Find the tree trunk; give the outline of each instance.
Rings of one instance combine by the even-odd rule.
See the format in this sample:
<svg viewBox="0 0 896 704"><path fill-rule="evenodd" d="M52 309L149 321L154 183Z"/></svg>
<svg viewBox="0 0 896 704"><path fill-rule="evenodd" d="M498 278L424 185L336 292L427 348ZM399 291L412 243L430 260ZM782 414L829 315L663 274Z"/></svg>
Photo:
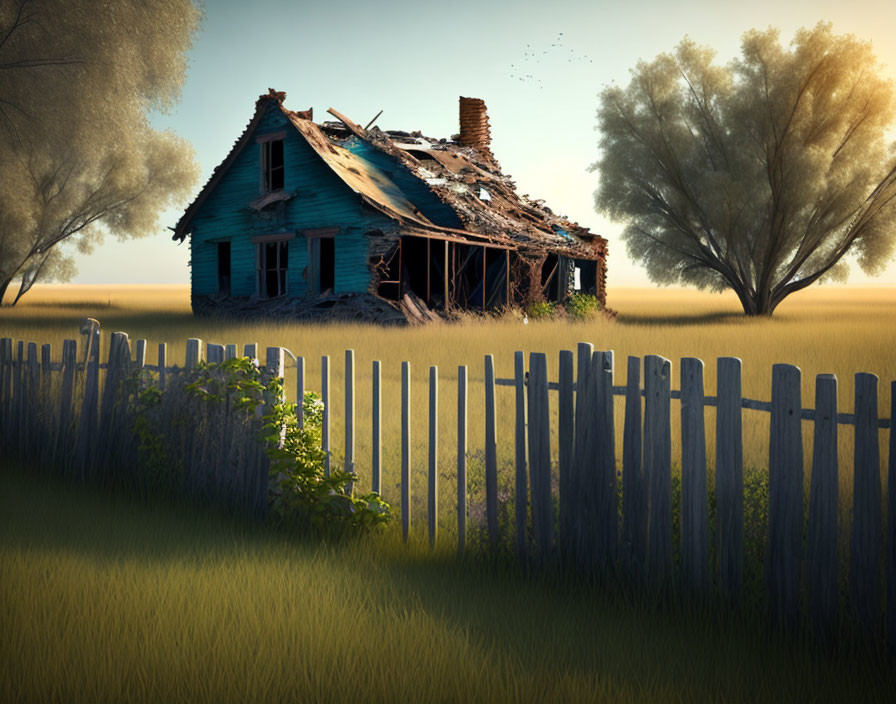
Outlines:
<svg viewBox="0 0 896 704"><path fill-rule="evenodd" d="M0 305L2 305L3 299L11 282L13 277L9 277L4 280L0 280Z"/></svg>

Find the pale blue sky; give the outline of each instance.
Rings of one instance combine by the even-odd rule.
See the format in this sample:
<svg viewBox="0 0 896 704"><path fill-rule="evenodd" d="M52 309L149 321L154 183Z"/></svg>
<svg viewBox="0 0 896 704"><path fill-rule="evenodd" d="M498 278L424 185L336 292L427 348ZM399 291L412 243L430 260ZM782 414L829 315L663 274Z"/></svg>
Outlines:
<svg viewBox="0 0 896 704"><path fill-rule="evenodd" d="M226 154L252 115L255 99L270 86L287 93L286 105L293 109L314 108L315 121L330 119L325 110L331 106L363 125L382 109L377 125L386 129L422 130L428 136L447 137L457 132L457 96L481 97L487 104L492 130L492 148L506 173L512 174L521 192L544 200L554 209L610 240L609 285L648 284L642 269L628 260L619 236L622 226L594 213L593 198L599 175L586 171L597 155L596 111L600 89L611 82L626 84L635 63L673 48L685 34L716 49L725 62L738 53L741 34L751 28L779 27L788 42L797 28L831 20L835 31L870 39L889 76L896 81L896 4L892 0L818 1L654 0L622 3L569 0L534 2L526 0L433 3L405 0L326 2L206 0L206 16L192 52L181 103L169 114L154 118L155 126L171 128L193 144L201 169L200 186ZM77 283L188 283L188 246L172 243L167 227L175 224L183 209L174 209L162 215L157 236L122 243L111 237L92 255L78 257ZM870 280L854 267L850 283L896 283L896 262L880 277Z"/></svg>

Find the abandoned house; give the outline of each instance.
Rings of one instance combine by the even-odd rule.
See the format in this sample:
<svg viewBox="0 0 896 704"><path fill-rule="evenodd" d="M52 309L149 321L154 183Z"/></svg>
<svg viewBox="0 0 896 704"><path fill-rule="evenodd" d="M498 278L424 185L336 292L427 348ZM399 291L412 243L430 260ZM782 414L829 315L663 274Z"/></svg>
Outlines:
<svg viewBox="0 0 896 704"><path fill-rule="evenodd" d="M488 118L483 100L460 97L460 133L451 139L426 138L420 133L362 127L331 108L335 121L313 122L312 111L291 111L284 106L285 93L272 90L260 97L246 129L176 225L173 238L182 242L190 234L192 303L195 314L280 315L298 319L348 319L398 323L432 320L457 309L488 311L539 301L562 301L576 289L605 300L606 240L557 215L541 202L519 195L491 152Z"/></svg>

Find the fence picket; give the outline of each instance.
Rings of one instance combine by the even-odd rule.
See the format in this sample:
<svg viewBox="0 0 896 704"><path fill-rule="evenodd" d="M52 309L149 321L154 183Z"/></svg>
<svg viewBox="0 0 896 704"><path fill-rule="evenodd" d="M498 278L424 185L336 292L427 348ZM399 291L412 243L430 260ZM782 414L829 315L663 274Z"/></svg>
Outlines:
<svg viewBox="0 0 896 704"><path fill-rule="evenodd" d="M891 394L888 457L888 475L886 566L887 590L887 629L890 652L896 655L896 381L892 381L890 387Z"/></svg>
<svg viewBox="0 0 896 704"><path fill-rule="evenodd" d="M62 378L60 393L59 413L57 424L58 432L54 449L55 454L64 474L69 472L71 459L66 451L71 430L73 407L72 408L75 375L77 366L77 340L67 339L63 343L61 366Z"/></svg>
<svg viewBox="0 0 896 704"><path fill-rule="evenodd" d="M438 524L438 371L437 366L430 366L429 373L429 418L428 473L428 525L430 546L434 547L437 536Z"/></svg>
<svg viewBox="0 0 896 704"><path fill-rule="evenodd" d="M297 423L299 428L304 428L304 406L305 384L305 361L303 356L296 356L296 409Z"/></svg>
<svg viewBox="0 0 896 704"><path fill-rule="evenodd" d="M572 488L572 476L575 458L574 431L575 410L574 401L574 356L572 351L560 350L559 357L558 421L559 521L559 530L558 543L562 554L567 558L570 554L570 549L573 544L573 536L576 501L577 497Z"/></svg>
<svg viewBox="0 0 896 704"><path fill-rule="evenodd" d="M41 349L40 374L41 381L40 386L40 400L41 406L46 406L49 402L49 394L51 383L51 344L42 344Z"/></svg>
<svg viewBox="0 0 896 704"><path fill-rule="evenodd" d="M5 449L9 438L12 413L12 339L3 337L0 341L0 435L0 447Z"/></svg>
<svg viewBox="0 0 896 704"><path fill-rule="evenodd" d="M717 527L719 550L719 583L722 596L732 602L739 602L742 593L744 560L743 458L741 359L732 357L721 357L717 361L716 477Z"/></svg>
<svg viewBox="0 0 896 704"><path fill-rule="evenodd" d="M381 385L381 362L375 359L372 363L372 399L371 404L372 410L371 437L371 486L373 492L381 493L381 445L382 441L381 418L381 404L382 400Z"/></svg>
<svg viewBox="0 0 896 704"><path fill-rule="evenodd" d="M93 324L89 323L85 325L87 337L85 348L86 365L85 376L85 387L78 427L75 454L77 465L77 473L80 478L85 477L91 454L96 444L98 413L99 380L100 332L99 324L94 319Z"/></svg>
<svg viewBox="0 0 896 704"><path fill-rule="evenodd" d="M344 427L344 471L354 473L355 469L355 394L354 385L355 379L354 350L348 348L345 352L344 383L344 395L345 403L344 412L345 416ZM346 491L350 496L353 492L353 481L346 484Z"/></svg>
<svg viewBox="0 0 896 704"><path fill-rule="evenodd" d="M467 441L467 366L458 366L457 444L457 524L458 552L460 556L464 553L466 541L467 493L466 461Z"/></svg>
<svg viewBox="0 0 896 704"><path fill-rule="evenodd" d="M546 563L552 550L553 517L551 485L549 410L547 363L546 355L542 353L530 353L530 368L528 388L528 440L532 498L533 529L537 553L541 562Z"/></svg>
<svg viewBox="0 0 896 704"><path fill-rule="evenodd" d="M210 343L206 345L206 353L207 361L211 363L220 363L224 361L224 355L225 351L223 345Z"/></svg>
<svg viewBox="0 0 896 704"><path fill-rule="evenodd" d="M597 507L597 521L595 525L597 540L597 557L600 568L605 571L615 565L618 540L618 496L616 475L613 385L614 356L612 351L599 351L594 353L591 373L593 377L596 420L597 424L593 431L596 433Z"/></svg>
<svg viewBox="0 0 896 704"><path fill-rule="evenodd" d="M25 375L25 393L24 397L25 409L23 416L25 420L24 431L24 442L22 446L31 454L39 447L39 436L36 431L40 410L39 397L40 375L37 346L35 342L29 342L27 346L27 359Z"/></svg>
<svg viewBox="0 0 896 704"><path fill-rule="evenodd" d="M803 458L801 424L800 369L792 365L774 364L772 375L772 400L769 454L769 518L767 579L770 613L773 623L787 630L794 630L799 621L799 593L802 547L803 483Z"/></svg>
<svg viewBox="0 0 896 704"><path fill-rule="evenodd" d="M185 367L188 369L192 369L197 367L203 357L202 347L203 343L201 339L195 338L188 339L186 344Z"/></svg>
<svg viewBox="0 0 896 704"><path fill-rule="evenodd" d="M514 356L515 420L515 520L517 553L522 565L525 565L528 550L527 545L527 513L528 509L527 468L527 422L525 364L523 351L515 351Z"/></svg>
<svg viewBox="0 0 896 704"><path fill-rule="evenodd" d="M628 356L623 438L623 554L627 570L633 578L639 579L643 577L646 564L647 526L647 486L642 459L642 398L640 388L641 359L634 356Z"/></svg>
<svg viewBox="0 0 896 704"><path fill-rule="evenodd" d="M485 404L485 446L484 450L487 528L491 547L496 548L499 539L498 530L497 467L496 421L495 410L495 376L493 355L485 355L485 375L484 382Z"/></svg>
<svg viewBox="0 0 896 704"><path fill-rule="evenodd" d="M248 343L244 345L244 352L243 356L247 357L251 360L257 360L258 356L257 351L258 347L257 343Z"/></svg>
<svg viewBox="0 0 896 704"><path fill-rule="evenodd" d="M858 621L868 634L876 629L880 619L881 599L880 576L881 572L882 534L880 467L878 427L878 376L859 372L855 377L855 432L854 455L853 510L850 550L849 590L851 607Z"/></svg>
<svg viewBox="0 0 896 704"><path fill-rule="evenodd" d="M597 412L596 382L593 378L595 355L590 344L579 343L577 350L577 367L573 471L569 481L571 492L574 496L574 524L570 537L571 541L565 549L567 555L573 556L578 570L591 571L597 560L597 547L598 537L596 527L599 520L599 470L597 466L597 435L599 430L595 420Z"/></svg>
<svg viewBox="0 0 896 704"><path fill-rule="evenodd" d="M324 470L325 476L329 476L331 460L330 455L330 421L331 417L330 398L330 377L329 356L325 355L321 357L321 398L323 406L321 433L321 447L324 453Z"/></svg>
<svg viewBox="0 0 896 704"><path fill-rule="evenodd" d="M681 502L681 558L687 584L692 591L699 594L705 594L708 584L708 529L708 509L704 405L704 365L702 360L695 358L682 358L681 363L681 425L682 459Z"/></svg>
<svg viewBox="0 0 896 704"><path fill-rule="evenodd" d="M812 468L810 482L810 495L806 565L806 580L808 595L808 614L811 627L819 641L827 643L837 630L839 605L837 535L838 513L837 380L834 375L817 375L815 391L815 413Z"/></svg>
<svg viewBox="0 0 896 704"><path fill-rule="evenodd" d="M648 484L648 576L652 584L657 587L666 586L671 575L673 547L671 493L671 423L670 410L671 388L671 362L655 354L644 357L645 383L644 460Z"/></svg>
<svg viewBox="0 0 896 704"><path fill-rule="evenodd" d="M25 361L25 341L18 340L16 346L16 356L13 368L13 409L11 416L15 425L15 436L17 440L16 449L18 453L22 453L25 446L25 435L27 407L25 403L25 386L26 382Z"/></svg>
<svg viewBox="0 0 896 704"><path fill-rule="evenodd" d="M164 390L166 385L167 371L167 343L158 343L158 362L159 384L159 389Z"/></svg>
<svg viewBox="0 0 896 704"><path fill-rule="evenodd" d="M404 361L401 367L402 376L401 415L401 509L403 538L405 542L408 540L410 524L411 512L410 502L411 498L410 473L411 453L410 395L410 362Z"/></svg>
<svg viewBox="0 0 896 704"><path fill-rule="evenodd" d="M237 355L237 346L234 344L228 344L225 346L224 359L227 360L234 359Z"/></svg>
<svg viewBox="0 0 896 704"><path fill-rule="evenodd" d="M142 369L145 367L146 353L146 339L140 339L136 342L135 365L135 369Z"/></svg>

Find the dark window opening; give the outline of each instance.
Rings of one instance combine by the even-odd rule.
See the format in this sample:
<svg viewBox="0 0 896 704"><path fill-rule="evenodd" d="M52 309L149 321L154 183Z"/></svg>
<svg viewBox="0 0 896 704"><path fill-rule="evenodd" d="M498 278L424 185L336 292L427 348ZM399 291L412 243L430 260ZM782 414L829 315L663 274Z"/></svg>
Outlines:
<svg viewBox="0 0 896 704"><path fill-rule="evenodd" d="M218 293L224 295L231 295L231 242L217 242L218 286Z"/></svg>
<svg viewBox="0 0 896 704"><path fill-rule="evenodd" d="M284 150L284 144L283 140L275 140L262 143L262 165L264 177L264 186L266 192L283 189L285 181Z"/></svg>
<svg viewBox="0 0 896 704"><path fill-rule="evenodd" d="M401 293L401 283L400 278L402 259L402 249L400 241L390 252L383 256L377 268L379 273L379 277L377 291L379 296L387 299L396 301L400 299ZM379 231L374 231L368 234L380 234Z"/></svg>
<svg viewBox="0 0 896 704"><path fill-rule="evenodd" d="M335 238L321 238L320 245L320 292L335 289Z"/></svg>
<svg viewBox="0 0 896 704"><path fill-rule="evenodd" d="M597 295L597 262L593 260L575 260L575 265L578 270L579 285L578 290L585 294Z"/></svg>
<svg viewBox="0 0 896 704"><path fill-rule="evenodd" d="M258 292L261 297L271 298L281 296L286 293L288 258L288 241L283 241L275 242L259 243L257 253Z"/></svg>
<svg viewBox="0 0 896 704"><path fill-rule="evenodd" d="M563 275L561 272L561 266L560 257L555 254L548 254L542 266L541 275L541 282L544 298L546 301L557 301L561 300L561 292L566 293L561 287Z"/></svg>

